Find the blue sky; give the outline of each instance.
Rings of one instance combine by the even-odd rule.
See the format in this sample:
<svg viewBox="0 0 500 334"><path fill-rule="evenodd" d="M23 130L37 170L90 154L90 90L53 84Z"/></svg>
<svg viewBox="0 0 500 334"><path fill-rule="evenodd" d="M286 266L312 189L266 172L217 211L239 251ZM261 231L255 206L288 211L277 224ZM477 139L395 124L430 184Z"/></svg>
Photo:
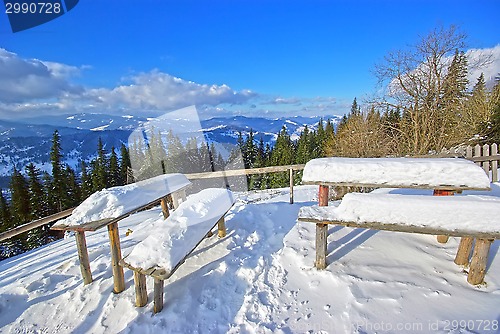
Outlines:
<svg viewBox="0 0 500 334"><path fill-rule="evenodd" d="M12 34L5 13L0 13L0 55L11 63L4 62L4 79L0 78L0 116L11 115L21 117L35 113L102 110L116 113L151 112L202 103L210 113L261 113L266 112L343 114L355 97L362 99L376 90L376 81L371 71L387 52L405 47L438 26L458 25L468 36L470 48L492 48L500 44L500 29L498 23L499 1L262 1L248 1L82 0L74 9L61 17L38 27ZM35 81L32 76L22 79L22 75L45 66L45 72Z"/></svg>

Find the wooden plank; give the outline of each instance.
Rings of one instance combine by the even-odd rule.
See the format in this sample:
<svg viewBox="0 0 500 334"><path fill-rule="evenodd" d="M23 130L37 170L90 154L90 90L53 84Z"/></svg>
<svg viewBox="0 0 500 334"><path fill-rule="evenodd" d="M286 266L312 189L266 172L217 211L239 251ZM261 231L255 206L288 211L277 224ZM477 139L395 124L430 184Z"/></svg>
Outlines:
<svg viewBox="0 0 500 334"><path fill-rule="evenodd" d="M190 180L201 179L218 178L236 176L240 176L258 174L263 174L277 172L285 172L290 169L297 170L303 170L306 164L298 164L296 165L273 166L267 167L255 168L232 170L219 171L211 172L204 172L200 173L184 174Z"/></svg>
<svg viewBox="0 0 500 334"><path fill-rule="evenodd" d="M426 184L419 184L405 185L397 184L381 183L377 184L369 183L361 183L339 182L334 182L312 181L308 181L306 182L302 182L303 185L323 185L327 186L350 187L356 187L379 188L399 188L422 189L452 190L454 191L465 190L476 190L480 191L491 190L491 188L487 187L483 188L477 187L471 187L464 185L457 186L447 185L440 185L438 186Z"/></svg>
<svg viewBox="0 0 500 334"><path fill-rule="evenodd" d="M164 280L156 278L154 280L154 306L153 313L156 313L155 314L159 312L163 309L163 305L164 285Z"/></svg>
<svg viewBox="0 0 500 334"><path fill-rule="evenodd" d="M462 237L460 241L460 242L454 262L458 265L467 265L469 264L469 260L470 254L472 250L473 242L474 238L470 237Z"/></svg>
<svg viewBox="0 0 500 334"><path fill-rule="evenodd" d="M483 152L482 156L487 157L491 156L490 155L490 147L488 144L484 144L486 145L483 145ZM489 176L490 167L490 163L488 159L487 161L483 162L483 169L488 176Z"/></svg>
<svg viewBox="0 0 500 334"><path fill-rule="evenodd" d="M473 254L472 256L470 268L467 280L469 283L474 285L483 283L487 268L487 263L490 246L493 241L492 239L477 239Z"/></svg>
<svg viewBox="0 0 500 334"><path fill-rule="evenodd" d="M422 226L408 225L403 225L396 223L387 224L389 223L371 222L362 223L354 222L350 222L331 220L326 221L323 219L318 219L306 217L299 217L297 221L316 223L330 224L343 226L357 228L371 229L391 231L397 232L414 233L436 235L446 235L454 237L459 237L468 236L477 238L496 239L500 239L500 232L491 233L487 233L471 230L453 230L441 228L434 228Z"/></svg>
<svg viewBox="0 0 500 334"><path fill-rule="evenodd" d="M71 208L60 212L40 219L27 223L12 229L2 233L0 233L0 242L2 241L23 233L39 227L47 224L70 216L74 208Z"/></svg>
<svg viewBox="0 0 500 334"><path fill-rule="evenodd" d="M80 268L84 282L84 285L90 284L93 280L90 268L88 253L85 236L85 232L81 231L76 231L75 234L79 260L80 262Z"/></svg>
<svg viewBox="0 0 500 334"><path fill-rule="evenodd" d="M146 276L136 271L134 271L134 284L135 288L136 300L135 305L138 307L143 307L147 302L147 293L146 280Z"/></svg>
<svg viewBox="0 0 500 334"><path fill-rule="evenodd" d="M110 244L111 260L112 269L114 284L114 288L113 292L117 294L125 290L125 285L123 268L118 264L122 256L121 253L118 225L116 221L115 223L108 225L108 232Z"/></svg>
<svg viewBox="0 0 500 334"><path fill-rule="evenodd" d="M491 164L492 178L492 182L498 182L498 160L492 160ZM495 143L491 145L491 156L495 156L498 155L498 145Z"/></svg>

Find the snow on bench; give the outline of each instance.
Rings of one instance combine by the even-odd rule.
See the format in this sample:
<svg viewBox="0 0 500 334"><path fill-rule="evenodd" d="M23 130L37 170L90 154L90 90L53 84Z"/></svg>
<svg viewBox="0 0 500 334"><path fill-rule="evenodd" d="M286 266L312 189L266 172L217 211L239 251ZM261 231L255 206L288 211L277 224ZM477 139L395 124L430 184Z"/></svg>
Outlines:
<svg viewBox="0 0 500 334"><path fill-rule="evenodd" d="M76 208L68 218L59 221L50 228L54 230L66 230L75 231L75 235L82 276L85 285L93 282L85 236L85 231L95 231L107 225L110 240L111 260L114 282L114 292L118 293L124 290L124 284L123 269L117 264L121 258L121 253L118 229L118 222L123 219L135 213L146 209L160 202L164 216L168 216L167 196L172 196L174 207L178 206L179 197L185 198L185 189L192 183L182 174L165 174L132 184L104 189L91 195Z"/></svg>
<svg viewBox="0 0 500 334"><path fill-rule="evenodd" d="M76 230L93 231L101 227L106 225L112 220L147 206L154 204L169 194L173 194L189 186L192 183L182 174L174 173L176 174L165 174L132 184L104 189L96 192L90 196L77 207L68 218L59 221L51 227L52 229L67 230Z"/></svg>
<svg viewBox="0 0 500 334"><path fill-rule="evenodd" d="M487 256L492 239L500 239L500 223L497 219L500 215L500 198L489 196L448 196L442 197L414 195L377 194L369 193L347 193L338 207L318 206L302 207L299 212L298 220L320 224L335 224L351 227L428 234L441 234L451 236L463 237L461 243L469 243L459 248L455 262L459 264L467 264L471 250L473 238L477 238L468 278L469 283L478 284L483 281L486 270Z"/></svg>
<svg viewBox="0 0 500 334"><path fill-rule="evenodd" d="M383 187L398 188L420 188L458 190L464 189L473 190L489 190L490 183L488 177L483 170L472 162L464 159L454 158L350 158L333 157L314 159L307 163L303 171L302 184L309 184L348 186Z"/></svg>
<svg viewBox="0 0 500 334"><path fill-rule="evenodd" d="M230 190L210 188L188 197L167 219L155 222L150 228L151 234L134 247L130 253L120 261L120 265L124 266L134 271L134 278L136 294L136 306L144 306L147 301L146 283L145 274L154 277L154 313L160 312L163 307L163 288L164 280L169 278L217 223L220 238L225 236L225 230L224 217L234 203L234 199Z"/></svg>

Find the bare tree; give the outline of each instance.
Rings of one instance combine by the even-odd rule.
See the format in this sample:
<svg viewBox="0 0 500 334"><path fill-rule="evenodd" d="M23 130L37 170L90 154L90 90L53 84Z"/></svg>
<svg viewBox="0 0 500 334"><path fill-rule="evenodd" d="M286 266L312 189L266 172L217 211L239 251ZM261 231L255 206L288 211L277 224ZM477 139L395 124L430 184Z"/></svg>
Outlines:
<svg viewBox="0 0 500 334"><path fill-rule="evenodd" d="M385 88L384 96L382 103L402 111L403 117L399 136L402 141L401 153L418 154L424 154L431 150L437 150L455 143L458 139L455 129L457 125L456 109L452 109L454 114L445 108L443 99L446 82L446 78L453 54L465 47L466 36L455 27L439 28L432 31L415 45L405 50L399 50L388 54L383 61L375 67L375 73L380 84Z"/></svg>

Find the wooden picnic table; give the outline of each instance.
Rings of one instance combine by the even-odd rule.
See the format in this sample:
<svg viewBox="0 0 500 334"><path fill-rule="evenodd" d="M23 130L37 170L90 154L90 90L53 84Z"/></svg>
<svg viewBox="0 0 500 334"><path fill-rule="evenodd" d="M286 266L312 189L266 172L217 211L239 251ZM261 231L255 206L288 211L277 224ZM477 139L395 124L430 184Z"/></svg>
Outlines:
<svg viewBox="0 0 500 334"><path fill-rule="evenodd" d="M435 196L445 196L466 190L490 190L490 180L483 170L472 162L464 159L454 158L349 158L334 157L314 159L308 162L303 171L302 184L319 185L318 200L318 206L328 206L329 192L329 186L336 186L341 187L348 186L374 188L402 188L425 189L433 190ZM316 222L316 257L315 266L319 269L326 268L328 222ZM460 247L468 247L470 240L466 238L462 238ZM448 235L439 235L438 241L444 243L448 240Z"/></svg>
<svg viewBox="0 0 500 334"><path fill-rule="evenodd" d="M167 199L170 195L175 209L179 203L179 197L185 199L185 189L192 183L182 174L166 174L124 186L113 187L94 193L75 209L70 217L59 221L50 228L54 230L73 231L75 235L82 276L85 284L93 282L85 236L85 232L91 232L107 226L111 253L111 261L114 283L114 293L120 293L125 287L123 269L118 263L122 259L118 227L119 221L136 213L160 204L165 218L169 215ZM95 216L99 218L94 220Z"/></svg>

